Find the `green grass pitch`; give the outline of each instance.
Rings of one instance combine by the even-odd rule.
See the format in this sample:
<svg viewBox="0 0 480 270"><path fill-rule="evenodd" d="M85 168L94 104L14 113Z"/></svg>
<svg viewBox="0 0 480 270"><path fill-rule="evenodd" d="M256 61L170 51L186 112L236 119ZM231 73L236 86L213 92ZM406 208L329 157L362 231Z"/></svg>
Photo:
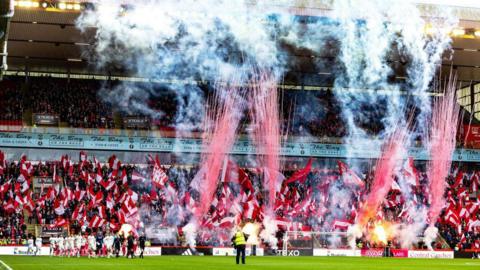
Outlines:
<svg viewBox="0 0 480 270"><path fill-rule="evenodd" d="M100 270L104 269L123 270L150 269L173 270L197 270L210 269L215 270L219 269L280 270L289 270L298 269L313 270L317 269L326 270L365 270L370 269L374 270L391 269L397 270L416 269L428 270L433 269L466 269L480 269L480 260L464 259L413 259L371 258L325 257L247 257L247 265L235 265L234 257L170 256L148 257L144 259L106 258L89 259L85 258L28 257L24 256L0 256L0 260L14 270L84 270ZM4 266L0 264L0 269L9 269Z"/></svg>

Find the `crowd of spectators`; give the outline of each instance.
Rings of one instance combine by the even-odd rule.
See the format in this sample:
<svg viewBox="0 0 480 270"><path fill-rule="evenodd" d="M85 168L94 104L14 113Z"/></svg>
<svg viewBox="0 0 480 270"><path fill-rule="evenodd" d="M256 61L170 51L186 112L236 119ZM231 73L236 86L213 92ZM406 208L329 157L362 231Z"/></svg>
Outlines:
<svg viewBox="0 0 480 270"><path fill-rule="evenodd" d="M13 121L21 121L24 108L24 104L22 103L23 97L23 92L21 88L21 85L18 80L9 80L0 82L0 120Z"/></svg>
<svg viewBox="0 0 480 270"><path fill-rule="evenodd" d="M185 119L179 119L178 114L184 113L178 108L190 106L188 95L178 95L172 90L168 90L165 86L146 83L50 78L52 77L31 77L27 81L14 77L6 77L0 86L0 96L2 96L2 112L0 120L21 119L24 111L28 110L35 114L49 114L59 116L60 121L71 127L80 128L128 128L122 121L114 123L114 116L117 115L121 118L129 117L148 118L148 126L138 128L146 129L150 128L173 129ZM281 126L283 134L302 136L331 137L342 137L347 133L342 117L340 107L334 95L330 90L318 91L291 91L285 90L281 96ZM108 92L120 85L124 88L136 89L129 91L125 90L111 92L117 95L122 95L126 97L109 97ZM376 133L379 128L372 124L371 128L367 126L361 127ZM209 91L204 90L197 90L199 95L204 95ZM248 122L244 127L243 131L247 129ZM186 114L186 118L193 117ZM204 100L210 99L204 96Z"/></svg>
<svg viewBox="0 0 480 270"><path fill-rule="evenodd" d="M91 80L70 80L47 78L31 78L28 84L29 88L27 98L24 100L27 107L31 108L33 113L58 115L62 122L68 123L69 127L90 128L113 128L113 117L111 107L97 96L97 92L101 88L101 84L97 81Z"/></svg>
<svg viewBox="0 0 480 270"><path fill-rule="evenodd" d="M121 164L114 155L102 166L96 159L73 162L71 158L65 156L59 161L31 163L24 159L18 162L5 162L0 174L0 195L3 202L0 208L0 235L3 243L18 241L26 237L27 224L39 224L56 227L68 226L68 230L73 233L97 231L114 232L120 229L121 224L129 223L139 230L145 231L154 244L187 244L183 230L194 214L201 196L198 187L192 182L199 171L198 167L175 166L161 167L152 157L148 158L148 165L133 165ZM295 171L283 171L286 177L281 188L277 193L274 210L279 231L276 236L281 239L284 231L346 231L345 224L353 224L371 187L373 175L366 165L364 172L358 174L358 185L353 188L343 175L348 173L350 180L355 173L347 168L342 172L331 166L323 169L299 169ZM229 163L226 174L219 183L211 206L201 220L202 229L198 235L197 244L228 245L230 229L240 222L261 222L264 217L266 187L263 183L264 172L257 168L242 168ZM436 225L450 247L463 249L480 248L480 235L476 221L480 220L479 208L480 204L475 194L480 183L477 172L469 168L455 168L448 180L449 186L446 192L446 199L450 206L446 207ZM369 220L368 227L374 227L378 222L407 223L412 221L405 194L392 186L379 211ZM412 187L411 201L418 205L428 206L426 173L418 172L418 185ZM366 237L358 240L365 247L378 247L383 244ZM175 229L168 237L157 231L161 228ZM390 240L394 246L401 246L401 240L394 237ZM158 179L158 171L165 172L165 178ZM52 179L41 184L38 179ZM418 243L420 249L425 244ZM442 247L440 241L436 247Z"/></svg>

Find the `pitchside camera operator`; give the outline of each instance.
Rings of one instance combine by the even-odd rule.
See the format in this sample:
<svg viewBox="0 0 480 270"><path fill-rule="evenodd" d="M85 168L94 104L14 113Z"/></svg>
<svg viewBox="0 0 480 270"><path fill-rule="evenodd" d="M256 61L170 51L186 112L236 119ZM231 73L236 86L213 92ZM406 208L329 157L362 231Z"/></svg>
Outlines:
<svg viewBox="0 0 480 270"><path fill-rule="evenodd" d="M242 257L242 264L245 264L246 250L246 243L248 239L249 235L245 234L241 229L242 228L238 227L234 235L231 240L232 240L234 248L236 249L236 264L239 264L240 254Z"/></svg>

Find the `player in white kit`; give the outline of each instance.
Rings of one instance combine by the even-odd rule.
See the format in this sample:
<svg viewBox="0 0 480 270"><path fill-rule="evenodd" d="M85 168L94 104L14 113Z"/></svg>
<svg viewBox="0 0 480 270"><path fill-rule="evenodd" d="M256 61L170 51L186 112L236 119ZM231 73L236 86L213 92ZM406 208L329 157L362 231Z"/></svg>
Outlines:
<svg viewBox="0 0 480 270"><path fill-rule="evenodd" d="M84 255L88 253L88 245L87 236L83 235L81 241L81 245L82 251L80 252Z"/></svg>
<svg viewBox="0 0 480 270"><path fill-rule="evenodd" d="M113 245L114 239L112 235L110 234L109 234L104 238L104 242L106 249L106 255L107 255L109 259L113 253Z"/></svg>
<svg viewBox="0 0 480 270"><path fill-rule="evenodd" d="M58 246L58 256L63 256L65 253L65 240L63 236L59 236L57 240Z"/></svg>
<svg viewBox="0 0 480 270"><path fill-rule="evenodd" d="M69 256L74 256L75 254L75 237L72 235L69 236L67 241L69 242L69 251L68 256L71 257Z"/></svg>
<svg viewBox="0 0 480 270"><path fill-rule="evenodd" d="M95 236L91 234L91 235L88 236L88 253L89 253L88 257L90 258L91 256L96 257L96 240Z"/></svg>
<svg viewBox="0 0 480 270"><path fill-rule="evenodd" d="M50 247L50 256L56 255L53 253L55 253L57 238L53 236L51 236L49 240L50 245L49 249Z"/></svg>
<svg viewBox="0 0 480 270"><path fill-rule="evenodd" d="M36 247L35 252L35 256L37 255L41 255L42 242L42 238L41 237L37 237L35 243Z"/></svg>
<svg viewBox="0 0 480 270"><path fill-rule="evenodd" d="M77 257L80 257L80 255L82 247L82 236L80 235L76 235L75 238L75 253Z"/></svg>
<svg viewBox="0 0 480 270"><path fill-rule="evenodd" d="M28 244L27 255L30 255L34 253L34 241L31 235L28 239L27 244Z"/></svg>

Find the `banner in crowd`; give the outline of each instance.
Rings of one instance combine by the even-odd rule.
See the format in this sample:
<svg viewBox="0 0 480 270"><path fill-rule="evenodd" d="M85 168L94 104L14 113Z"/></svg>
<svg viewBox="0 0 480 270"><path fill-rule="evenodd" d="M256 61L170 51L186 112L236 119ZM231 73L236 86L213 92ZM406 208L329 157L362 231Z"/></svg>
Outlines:
<svg viewBox="0 0 480 270"><path fill-rule="evenodd" d="M200 153L203 151L201 139L185 139L167 138L141 137L90 135L51 134L29 133L16 133L0 132L0 147L31 148L66 149L84 150L125 151L162 152ZM281 152L283 156L348 158L349 157L374 159L379 157L381 143L373 143L363 148L358 146L353 153L348 153L345 145L339 144L305 143L287 142L282 145ZM452 157L453 161L480 162L480 150L468 149L457 149ZM230 153L232 154L247 155L256 154L255 146L249 141L245 140L240 140L235 143ZM409 148L409 155L418 160L428 160L429 156L425 149L417 148Z"/></svg>
<svg viewBox="0 0 480 270"><path fill-rule="evenodd" d="M50 114L33 114L33 124L39 126L58 126L59 124L59 117L58 115Z"/></svg>
<svg viewBox="0 0 480 270"><path fill-rule="evenodd" d="M150 122L148 118L134 117L126 117L124 118L123 119L123 127L129 129L149 129L150 127Z"/></svg>
<svg viewBox="0 0 480 270"><path fill-rule="evenodd" d="M53 235L58 235L63 233L64 229L63 227L51 227L47 225L48 226L41 226L41 233L42 237L49 237Z"/></svg>
<svg viewBox="0 0 480 270"><path fill-rule="evenodd" d="M43 184L47 187L54 184L53 178L51 177L34 177L33 180L33 185L35 186L39 186Z"/></svg>

